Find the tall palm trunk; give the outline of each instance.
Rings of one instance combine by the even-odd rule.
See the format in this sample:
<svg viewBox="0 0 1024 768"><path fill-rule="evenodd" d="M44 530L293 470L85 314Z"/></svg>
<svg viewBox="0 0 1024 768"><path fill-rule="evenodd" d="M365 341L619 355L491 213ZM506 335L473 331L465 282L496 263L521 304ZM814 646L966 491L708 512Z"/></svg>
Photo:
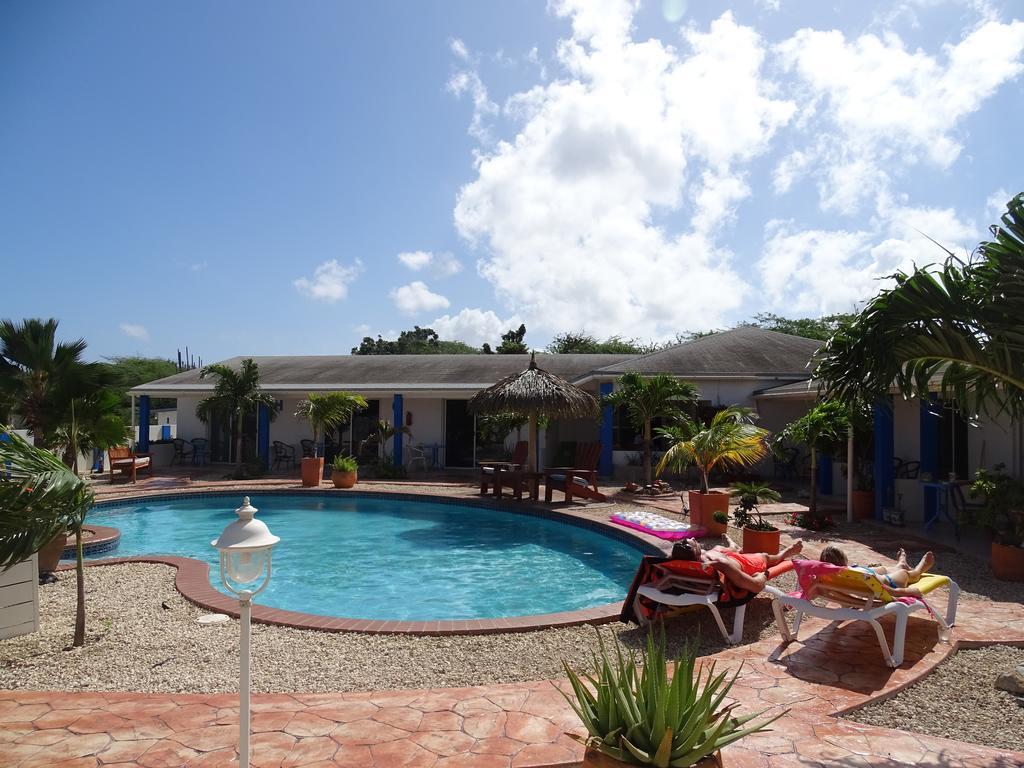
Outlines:
<svg viewBox="0 0 1024 768"><path fill-rule="evenodd" d="M85 639L85 599L84 576L83 547L83 521L78 521L75 532L76 548L76 582L77 598L75 627L73 643L73 647L83 647Z"/></svg>
<svg viewBox="0 0 1024 768"><path fill-rule="evenodd" d="M235 449L235 463L240 467L242 463L241 441L242 443L241 415L236 413L232 421L232 438Z"/></svg>
<svg viewBox="0 0 1024 768"><path fill-rule="evenodd" d="M651 486L653 481L651 457L651 420L647 419L644 423L643 432L643 456L644 478L645 486Z"/></svg>

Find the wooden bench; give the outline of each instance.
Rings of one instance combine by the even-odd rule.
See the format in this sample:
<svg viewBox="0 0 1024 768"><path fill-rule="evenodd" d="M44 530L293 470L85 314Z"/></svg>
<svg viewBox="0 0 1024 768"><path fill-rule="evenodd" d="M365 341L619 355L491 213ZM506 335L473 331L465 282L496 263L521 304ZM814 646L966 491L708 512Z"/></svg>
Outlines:
<svg viewBox="0 0 1024 768"><path fill-rule="evenodd" d="M108 455L110 467L110 481L113 485L115 471L130 475L131 482L136 483L138 470L146 470L152 477L152 460L150 454L135 454L130 447L113 447L108 450Z"/></svg>

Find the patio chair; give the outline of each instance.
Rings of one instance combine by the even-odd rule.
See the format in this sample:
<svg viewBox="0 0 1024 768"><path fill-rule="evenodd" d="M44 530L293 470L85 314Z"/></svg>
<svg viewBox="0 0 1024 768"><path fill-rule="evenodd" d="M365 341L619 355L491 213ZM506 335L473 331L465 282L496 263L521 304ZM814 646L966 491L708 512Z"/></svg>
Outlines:
<svg viewBox="0 0 1024 768"><path fill-rule="evenodd" d="M152 464L151 457L147 454L137 454L128 446L122 447L112 447L108 449L110 483L113 484L115 471L129 476L132 483L136 483L138 470L146 470L152 477Z"/></svg>
<svg viewBox="0 0 1024 768"><path fill-rule="evenodd" d="M920 461L906 461L901 464L898 473L893 476L900 479L910 479L914 480L918 479L920 471Z"/></svg>
<svg viewBox="0 0 1024 768"><path fill-rule="evenodd" d="M206 438L195 438L190 441L193 448L193 464L198 465L203 465L208 464L210 460L209 445L209 440Z"/></svg>
<svg viewBox="0 0 1024 768"><path fill-rule="evenodd" d="M955 514L954 520L966 523L972 523L975 517L975 513L985 508L987 504L983 501L979 502L968 501L963 492L962 486L958 483L950 483L949 488L949 500Z"/></svg>
<svg viewBox="0 0 1024 768"><path fill-rule="evenodd" d="M893 597L875 575L851 568L845 568L815 561L802 560L795 563L801 587L799 592L791 594L769 585L764 588L772 597L774 615L784 644L771 655L776 659L785 646L797 639L802 617L808 615L829 620L835 626L848 621L866 621L876 633L886 664L894 669L903 663L908 616L913 612L924 609L936 620L940 641L948 642L949 629L955 622L959 591L958 585L947 576L926 573L913 586L925 595L945 586L949 591L945 617L933 610L924 600L910 597ZM896 617L891 651L879 619L890 614ZM795 608L792 632L788 627L782 611L784 607ZM825 601L824 606L814 600Z"/></svg>
<svg viewBox="0 0 1024 768"><path fill-rule="evenodd" d="M187 461L192 462L194 457L194 449L192 444L180 438L173 438L174 453L170 463L173 467L176 461L179 465Z"/></svg>
<svg viewBox="0 0 1024 768"><path fill-rule="evenodd" d="M528 441L518 441L513 451L509 461L486 461L480 463L480 494L485 495L495 482L495 473L504 472L522 471L527 469L526 464L528 456ZM496 495L500 493L496 488Z"/></svg>
<svg viewBox="0 0 1024 768"><path fill-rule="evenodd" d="M601 452L601 442L581 443L576 446L574 466L548 468L544 470L545 501L551 503L554 489L564 492L566 502L570 502L574 495L596 501L605 501L606 497L599 492L597 484L597 467Z"/></svg>
<svg viewBox="0 0 1024 768"><path fill-rule="evenodd" d="M302 454L302 458L310 458L314 457L315 442L310 439L301 439L300 443Z"/></svg>
<svg viewBox="0 0 1024 768"><path fill-rule="evenodd" d="M421 443L416 445L410 445L405 448L407 454L406 465L407 471L411 472L414 466L419 463L424 471L428 471L428 466L429 458L426 450Z"/></svg>
<svg viewBox="0 0 1024 768"><path fill-rule="evenodd" d="M273 441L274 458L272 465L272 469L277 469L282 463L293 468L297 466L296 465L295 449L293 445L284 443L280 441Z"/></svg>
<svg viewBox="0 0 1024 768"><path fill-rule="evenodd" d="M756 597L756 593L736 587L714 568L704 563L648 555L643 558L623 606L620 620L626 622L633 621L643 626L704 606L710 611L726 644L734 645L741 641L744 627L746 605ZM772 578L793 569L792 561L784 561L768 570L768 579ZM735 607L732 630L727 629L720 612L721 607Z"/></svg>

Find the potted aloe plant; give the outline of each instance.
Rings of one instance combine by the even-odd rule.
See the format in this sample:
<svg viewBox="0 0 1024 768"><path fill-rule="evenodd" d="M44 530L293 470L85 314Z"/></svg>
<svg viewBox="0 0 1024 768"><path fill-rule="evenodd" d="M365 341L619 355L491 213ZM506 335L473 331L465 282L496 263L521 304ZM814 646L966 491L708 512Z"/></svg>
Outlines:
<svg viewBox="0 0 1024 768"><path fill-rule="evenodd" d="M333 458L332 465L332 471L331 478L333 483L336 488L351 488L356 484L358 477L358 462L355 457L338 455Z"/></svg>
<svg viewBox="0 0 1024 768"><path fill-rule="evenodd" d="M308 398L299 402L295 414L296 418L308 421L312 428L314 448L312 457L303 457L301 466L302 482L303 486L319 486L323 477L324 459L319 454L320 440L326 430L334 429L348 421L354 412L367 407L367 402L362 396L347 392L333 392L331 393L310 393Z"/></svg>
<svg viewBox="0 0 1024 768"><path fill-rule="evenodd" d="M738 704L722 705L739 673L715 672L715 664L696 664L696 652L687 645L676 663L673 676L669 678L663 630L655 641L653 633L648 635L646 651L641 660L632 652L626 657L617 645L614 657L609 655L602 644L593 674L577 674L563 660L573 695L563 693L587 730L587 737L568 734L587 747L583 765L595 768L629 765L681 768L721 766L719 750L748 735L763 731L789 710L755 723L765 711L738 716L733 713Z"/></svg>
<svg viewBox="0 0 1024 768"><path fill-rule="evenodd" d="M738 482L731 485L731 495L738 499L738 505L733 515L737 526L743 529L743 552L763 552L776 555L779 551L781 534L778 528L763 518L757 504L764 502L776 502L781 500L780 494L767 485L755 482Z"/></svg>
<svg viewBox="0 0 1024 768"><path fill-rule="evenodd" d="M754 425L755 413L750 409L734 405L717 412L707 425L685 415L679 416L677 425L657 430L660 436L666 438L670 445L657 466L658 475L668 467L681 472L691 463L698 468L701 483L699 491L689 491L688 498L692 525L706 527L714 521L714 512L719 511L727 515L729 508L729 493L711 492L709 485L709 475L717 466L745 467L755 464L765 456L767 449L764 441L769 432Z"/></svg>

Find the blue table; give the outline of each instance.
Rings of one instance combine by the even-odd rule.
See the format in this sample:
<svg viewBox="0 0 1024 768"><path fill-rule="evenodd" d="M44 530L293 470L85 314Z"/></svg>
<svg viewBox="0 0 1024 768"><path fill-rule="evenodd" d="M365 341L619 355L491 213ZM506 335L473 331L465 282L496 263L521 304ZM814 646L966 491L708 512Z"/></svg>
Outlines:
<svg viewBox="0 0 1024 768"><path fill-rule="evenodd" d="M955 537L959 540L959 526L950 501L950 489L953 483L946 481L921 481L922 489L935 489L935 502L933 506L933 514L928 515L928 508L925 509L925 532L927 533L934 524L941 521L944 516L952 524Z"/></svg>

